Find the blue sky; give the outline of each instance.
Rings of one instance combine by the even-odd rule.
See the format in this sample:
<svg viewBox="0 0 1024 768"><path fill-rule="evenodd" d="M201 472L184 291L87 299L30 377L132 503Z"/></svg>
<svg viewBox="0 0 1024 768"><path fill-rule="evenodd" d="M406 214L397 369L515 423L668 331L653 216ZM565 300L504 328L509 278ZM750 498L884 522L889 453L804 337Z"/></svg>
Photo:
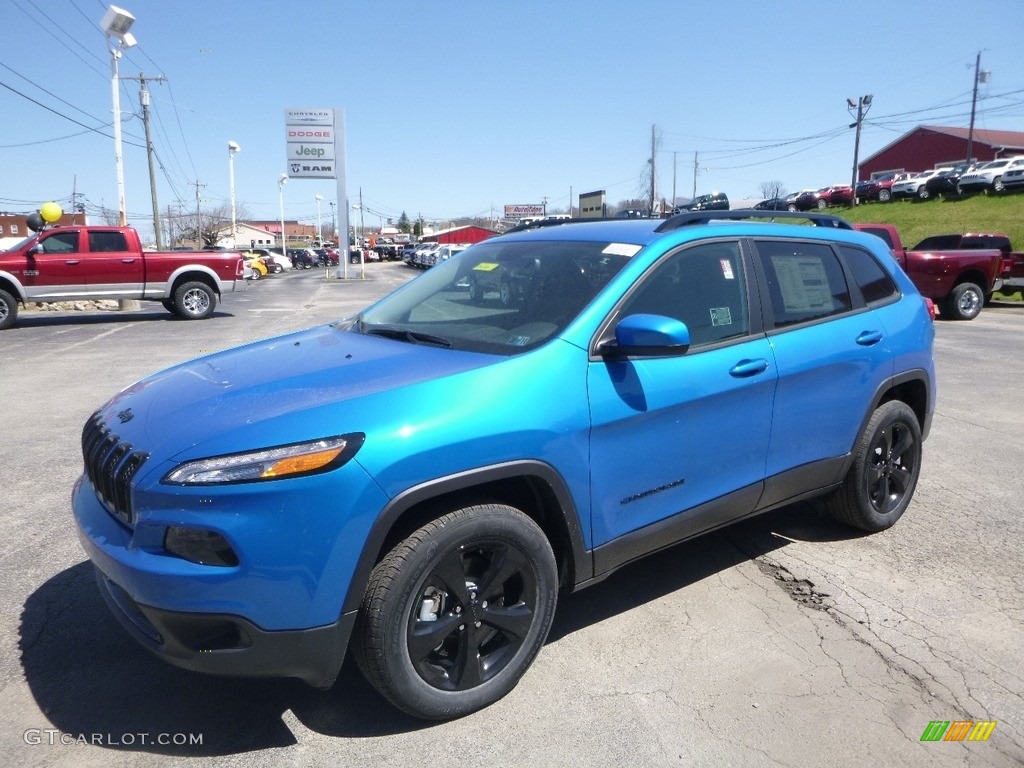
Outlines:
<svg viewBox="0 0 1024 768"><path fill-rule="evenodd" d="M570 195L605 188L610 203L641 195L655 125L658 196L671 197L675 154L677 195L691 195L698 156L697 192L724 191L733 199L757 197L761 182L778 179L790 190L850 181L854 139L846 98L873 94L859 153L862 160L917 124L968 125L975 54L992 77L980 88L977 128L1024 130L1024 67L1020 63L1021 0L923 0L839 2L534 1L420 0L270 2L266 0L121 0L137 19L132 31L140 43L122 59L121 75L167 76L168 84L151 84L160 207L194 207L198 179L201 199L220 205L229 199L227 141L243 147L235 162L237 200L255 218L275 219L279 210L277 177L285 170L284 111L286 107L335 107L345 109L349 202L355 203L362 188L367 226L405 213L434 220L499 213L504 205L547 201L550 210L567 208ZM4 44L0 57L0 210L25 211L81 192L90 209L117 204L111 113L110 59L98 22L108 5L99 0L0 0ZM137 83L122 82L123 125L129 222L151 231L151 206ZM325 218L336 195L335 182L295 179L285 187L286 217L314 222L319 193Z"/></svg>

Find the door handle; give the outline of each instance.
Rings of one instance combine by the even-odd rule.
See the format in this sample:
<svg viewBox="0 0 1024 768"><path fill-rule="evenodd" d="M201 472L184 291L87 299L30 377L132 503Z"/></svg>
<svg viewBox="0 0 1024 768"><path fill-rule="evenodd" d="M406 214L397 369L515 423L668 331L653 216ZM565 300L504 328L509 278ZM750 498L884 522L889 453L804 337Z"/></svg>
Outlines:
<svg viewBox="0 0 1024 768"><path fill-rule="evenodd" d="M76 265L80 263L80 259L69 259L64 262L68 265Z"/></svg>
<svg viewBox="0 0 1024 768"><path fill-rule="evenodd" d="M883 337L882 331L864 331L860 333L856 339L856 343L863 346L871 346L881 341Z"/></svg>
<svg viewBox="0 0 1024 768"><path fill-rule="evenodd" d="M754 360L742 360L732 367L729 372L731 376L738 378L744 378L753 376L764 372L768 367L768 361L764 359L758 359Z"/></svg>
<svg viewBox="0 0 1024 768"><path fill-rule="evenodd" d="M123 258L125 259L121 259L121 263L126 264L130 264L134 263L136 259L134 258Z"/></svg>

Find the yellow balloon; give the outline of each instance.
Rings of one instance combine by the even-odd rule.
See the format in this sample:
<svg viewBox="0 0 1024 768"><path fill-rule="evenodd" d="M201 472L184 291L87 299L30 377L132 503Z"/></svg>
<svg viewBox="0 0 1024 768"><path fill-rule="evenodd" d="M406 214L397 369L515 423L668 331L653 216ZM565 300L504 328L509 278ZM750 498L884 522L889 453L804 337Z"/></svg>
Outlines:
<svg viewBox="0 0 1024 768"><path fill-rule="evenodd" d="M47 202L42 205L40 209L40 214L45 221L49 223L53 223L57 221L61 218L63 212L60 206L54 202Z"/></svg>

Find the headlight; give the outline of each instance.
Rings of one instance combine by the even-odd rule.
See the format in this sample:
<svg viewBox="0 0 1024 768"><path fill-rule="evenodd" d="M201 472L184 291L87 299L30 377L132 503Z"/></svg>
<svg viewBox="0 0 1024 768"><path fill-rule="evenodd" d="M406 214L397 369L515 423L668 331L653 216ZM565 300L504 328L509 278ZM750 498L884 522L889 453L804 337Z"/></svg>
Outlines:
<svg viewBox="0 0 1024 768"><path fill-rule="evenodd" d="M278 479L332 470L346 462L361 446L364 438L362 434L347 435L241 453L189 461L176 467L163 478L164 483L182 485L209 485L238 483Z"/></svg>

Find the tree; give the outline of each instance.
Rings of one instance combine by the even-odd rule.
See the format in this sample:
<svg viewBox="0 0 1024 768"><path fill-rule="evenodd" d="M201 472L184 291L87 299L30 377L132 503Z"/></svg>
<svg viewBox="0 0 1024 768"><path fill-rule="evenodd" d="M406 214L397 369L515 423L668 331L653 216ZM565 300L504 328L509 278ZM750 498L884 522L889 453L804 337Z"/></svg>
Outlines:
<svg viewBox="0 0 1024 768"><path fill-rule="evenodd" d="M759 188L761 195L764 199L773 199L781 197L785 194L785 186L781 181L775 180L770 181L765 181L760 184Z"/></svg>
<svg viewBox="0 0 1024 768"><path fill-rule="evenodd" d="M231 212L229 204L222 204L213 208L184 213L178 220L177 235L179 241L190 241L200 247L216 247L224 234L225 229L230 230L231 224ZM241 218L236 208L236 221Z"/></svg>
<svg viewBox="0 0 1024 768"><path fill-rule="evenodd" d="M403 211L398 221L398 228L400 232L407 234L411 232L411 228L410 221L405 211Z"/></svg>

